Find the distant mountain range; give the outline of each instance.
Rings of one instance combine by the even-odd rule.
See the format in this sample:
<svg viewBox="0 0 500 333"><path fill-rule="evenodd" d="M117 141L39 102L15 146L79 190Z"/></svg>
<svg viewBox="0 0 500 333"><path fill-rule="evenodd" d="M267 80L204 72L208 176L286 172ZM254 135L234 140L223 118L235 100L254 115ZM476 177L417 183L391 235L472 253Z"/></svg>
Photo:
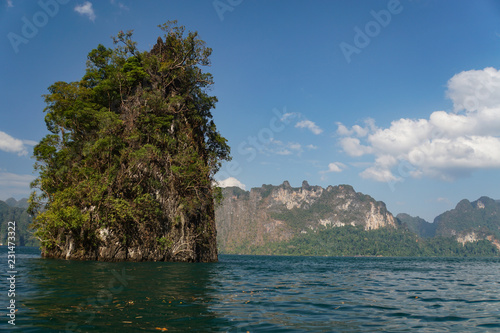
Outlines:
<svg viewBox="0 0 500 333"><path fill-rule="evenodd" d="M5 203L11 207L27 209L29 205L28 200L29 199L24 198L17 200L14 198L10 198L6 200L5 199Z"/></svg>
<svg viewBox="0 0 500 333"><path fill-rule="evenodd" d="M8 227L8 222L11 221L16 222L16 245L25 246L38 246L39 242L33 237L33 232L28 228L32 221L31 216L25 211L28 206L28 202L27 199L22 199L18 201L13 198L10 198L5 201L0 201L0 244L7 245Z"/></svg>
<svg viewBox="0 0 500 333"><path fill-rule="evenodd" d="M349 185L329 186L325 188L309 185L305 180L300 187L294 188L286 181L277 186L267 185L246 191L236 187L223 188L223 200L216 210L219 253L252 254L341 255L500 255L500 202L484 196L473 202L464 199L454 208L436 217L433 223L405 214L399 214L395 217L388 211L384 203L364 194L357 192ZM17 221L17 245L39 245L28 228L32 218L26 213L27 199L16 200L11 198L0 202L0 243L6 244L8 221Z"/></svg>
<svg viewBox="0 0 500 333"><path fill-rule="evenodd" d="M246 191L236 187L223 188L224 201L216 210L219 249L221 253L257 254L306 254L323 253L311 249L320 246L327 249L322 252L332 255L363 255L368 254L379 255L488 255L500 253L500 202L486 197L473 202L462 200L455 209L439 215L433 223L405 214L400 214L395 217L387 210L385 204L367 195L357 192L349 185L329 186L325 189L319 186L310 186L305 180L300 188L294 188L286 181L279 186L267 185ZM321 239L327 237L328 243ZM439 243L447 245L440 247Z"/></svg>
<svg viewBox="0 0 500 333"><path fill-rule="evenodd" d="M397 219L418 235L422 237L452 237L462 244L482 240L489 240L500 250L500 211L500 201L484 196L472 202L466 199L460 201L455 208L443 213L435 218L432 224L418 217L412 217L406 214L398 214Z"/></svg>

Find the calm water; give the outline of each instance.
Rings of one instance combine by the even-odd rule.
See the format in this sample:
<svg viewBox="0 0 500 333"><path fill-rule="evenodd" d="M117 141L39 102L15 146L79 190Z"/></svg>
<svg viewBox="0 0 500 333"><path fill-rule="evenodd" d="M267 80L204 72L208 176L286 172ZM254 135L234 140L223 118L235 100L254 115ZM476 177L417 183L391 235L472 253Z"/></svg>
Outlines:
<svg viewBox="0 0 500 333"><path fill-rule="evenodd" d="M41 259L37 250L32 248L17 248L16 313L15 329L7 323L6 309L7 303L6 247L1 247L2 280L0 285L2 316L0 324L0 331L41 332L191 332L378 332L496 332L500 331L500 259L372 258L276 257L254 256L220 256L220 262L212 264L78 262Z"/></svg>

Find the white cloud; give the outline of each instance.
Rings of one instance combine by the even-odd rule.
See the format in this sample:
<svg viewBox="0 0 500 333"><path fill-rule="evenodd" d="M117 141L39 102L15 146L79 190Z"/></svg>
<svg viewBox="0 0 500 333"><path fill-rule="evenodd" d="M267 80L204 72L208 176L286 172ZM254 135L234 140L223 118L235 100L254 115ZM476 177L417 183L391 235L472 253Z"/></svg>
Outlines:
<svg viewBox="0 0 500 333"><path fill-rule="evenodd" d="M345 170L347 167L346 165L340 162L334 162L328 164L328 169L326 170L320 171L319 174L322 175L321 178L322 181L325 181L327 179L326 174L331 173L339 173Z"/></svg>
<svg viewBox="0 0 500 333"><path fill-rule="evenodd" d="M93 22L95 21L96 17L93 7L91 2L87 1L81 5L79 5L75 6L74 10L80 14L86 16Z"/></svg>
<svg viewBox="0 0 500 333"><path fill-rule="evenodd" d="M24 156L28 154L28 150L26 146L33 146L37 144L37 142L29 140L23 140L17 139L4 132L0 131L0 150L10 153L16 153L20 156Z"/></svg>
<svg viewBox="0 0 500 333"><path fill-rule="evenodd" d="M24 144L30 146L34 146L38 144L38 142L37 141L29 140L22 140Z"/></svg>
<svg viewBox="0 0 500 333"><path fill-rule="evenodd" d="M10 7L14 7L12 0L8 0L6 1L7 3L7 7L12 8Z"/></svg>
<svg viewBox="0 0 500 333"><path fill-rule="evenodd" d="M296 112L293 112L289 113L285 113L281 116L280 121L283 122L287 122L291 121L288 119L291 119L301 117L301 114Z"/></svg>
<svg viewBox="0 0 500 333"><path fill-rule="evenodd" d="M358 138L346 137L348 138L343 138L340 140L340 144L343 150L349 155L355 157L370 153L372 150L372 148L367 146L362 145L360 140Z"/></svg>
<svg viewBox="0 0 500 333"><path fill-rule="evenodd" d="M310 130L313 134L318 135L322 133L323 131L322 129L313 122L309 120L304 120L299 122L294 126L297 128L306 128Z"/></svg>
<svg viewBox="0 0 500 333"><path fill-rule="evenodd" d="M500 72L493 68L461 72L448 81L447 95L454 103L454 112L436 111L430 114L429 119L413 119L403 118L393 121L388 128L378 128L372 123L364 127L356 125L350 128L338 122L337 134L341 136L339 143L344 152L353 157L372 155L376 158L370 166L360 173L361 177L381 181L397 181L407 177L435 177L447 180L452 180L469 174L475 170L489 168L500 168Z"/></svg>
<svg viewBox="0 0 500 333"><path fill-rule="evenodd" d="M238 187L244 190L246 190L246 186L237 179L233 177L230 177L224 180L218 181L217 180L217 184L218 186L223 188L228 187Z"/></svg>
<svg viewBox="0 0 500 333"><path fill-rule="evenodd" d="M289 155L296 154L300 155L303 151L303 148L301 144L295 142L291 142L285 143L279 140L271 139L269 143L265 148L265 152L270 154L285 155Z"/></svg>
<svg viewBox="0 0 500 333"><path fill-rule="evenodd" d="M370 133L370 131L372 131L376 129L375 123L373 119L369 118L364 121L366 127L362 127L358 125L354 125L350 130L346 126L339 122L336 123L338 127L337 130L337 134L341 136L347 136L355 134L355 135L359 137L363 137Z"/></svg>
<svg viewBox="0 0 500 333"><path fill-rule="evenodd" d="M401 179L399 178L394 176L391 171L382 167L375 165L373 166L368 168L359 174L362 178L375 180L381 182L399 181Z"/></svg>
<svg viewBox="0 0 500 333"><path fill-rule="evenodd" d="M288 145L289 148L293 150L299 151L302 150L302 146L298 143L290 142Z"/></svg>
<svg viewBox="0 0 500 333"><path fill-rule="evenodd" d="M381 155L376 158L375 162L369 167L359 174L361 177L367 179L371 179L382 182L398 181L402 178L394 176L390 170L398 163L397 159L391 155Z"/></svg>
<svg viewBox="0 0 500 333"><path fill-rule="evenodd" d="M500 90L500 71L491 67L480 70L476 70L464 71L453 76L448 82L448 90L447 95L453 102L455 111L479 111L488 108L497 108L500 104L500 96L498 93Z"/></svg>
<svg viewBox="0 0 500 333"><path fill-rule="evenodd" d="M0 197L6 199L10 197L17 196L23 196L28 197L30 192L30 184L36 177L32 175L24 175L16 174L5 172L0 172Z"/></svg>
<svg viewBox="0 0 500 333"><path fill-rule="evenodd" d="M339 122L336 123L337 127L337 134L342 135L340 136L345 136L352 135L353 131L348 129L346 126Z"/></svg>
<svg viewBox="0 0 500 333"><path fill-rule="evenodd" d="M329 163L328 168L328 170L324 172L342 172L346 167L346 165L340 162L332 162L334 163Z"/></svg>
<svg viewBox="0 0 500 333"><path fill-rule="evenodd" d="M286 149L281 149L275 152L276 154L286 156L286 155L290 155L293 153L290 150Z"/></svg>

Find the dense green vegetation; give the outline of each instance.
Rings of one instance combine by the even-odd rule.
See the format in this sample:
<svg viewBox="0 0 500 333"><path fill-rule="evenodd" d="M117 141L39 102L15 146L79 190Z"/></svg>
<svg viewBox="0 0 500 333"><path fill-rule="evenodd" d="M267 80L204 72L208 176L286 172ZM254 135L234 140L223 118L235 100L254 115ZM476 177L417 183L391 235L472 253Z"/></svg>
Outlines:
<svg viewBox="0 0 500 333"><path fill-rule="evenodd" d="M45 250L61 249L70 238L82 252L99 247L99 229L113 232L126 247L160 249L167 252L177 241L180 245L192 242L215 245L215 226L213 214L213 177L219 168L221 161L229 159L229 146L217 130L210 113L218 99L205 93L213 83L211 74L203 72L201 68L210 64L211 49L194 32L184 35L184 27L178 27L174 21L160 26L165 33L157 42L151 51L140 52L131 38L133 32L120 32L114 40L115 49L100 45L89 53L85 75L77 82L57 82L50 86L45 99L46 125L50 132L34 149L35 167L40 176L31 184L36 190L30 197L30 212L35 214L34 226Z"/></svg>
<svg viewBox="0 0 500 333"><path fill-rule="evenodd" d="M455 209L446 212L437 217L435 221L437 227L436 234L443 236L450 236L452 231L463 232L474 230L478 231L482 233L492 234L498 239L500 239L500 203L488 197L482 197L472 203L465 199L459 202Z"/></svg>
<svg viewBox="0 0 500 333"><path fill-rule="evenodd" d="M16 223L16 240L15 244L18 246L38 246L39 242L35 238L29 227L32 221L31 216L27 213L25 208L20 207L16 207L17 203L14 199L10 199L5 202L0 201L0 243L7 245L8 227L8 222L12 221ZM21 204L18 206L22 206L22 202Z"/></svg>
<svg viewBox="0 0 500 333"><path fill-rule="evenodd" d="M404 229L382 228L374 230L366 231L361 227L346 226L344 227L330 227L315 231L310 231L285 242L269 243L263 246L254 246L243 243L236 253L275 255L299 255L322 256L442 256L496 256L500 254L490 242L485 240L462 245L452 238L440 237L425 240L420 238L414 233Z"/></svg>

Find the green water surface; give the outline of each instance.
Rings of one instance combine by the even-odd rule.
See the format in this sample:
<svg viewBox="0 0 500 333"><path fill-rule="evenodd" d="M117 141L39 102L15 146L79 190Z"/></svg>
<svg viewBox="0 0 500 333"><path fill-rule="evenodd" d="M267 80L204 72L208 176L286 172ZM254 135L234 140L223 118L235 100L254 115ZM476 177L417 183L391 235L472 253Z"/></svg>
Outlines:
<svg viewBox="0 0 500 333"><path fill-rule="evenodd" d="M0 331L41 332L310 332L500 332L500 258L342 258L308 257L222 256L218 263L200 264L166 263L161 262L127 263L88 262L41 259L38 250L33 248L18 248L16 256L16 326L9 325L5 309L0 322ZM2 310L8 305L7 259L6 248L2 248L0 257L3 276L0 286Z"/></svg>

